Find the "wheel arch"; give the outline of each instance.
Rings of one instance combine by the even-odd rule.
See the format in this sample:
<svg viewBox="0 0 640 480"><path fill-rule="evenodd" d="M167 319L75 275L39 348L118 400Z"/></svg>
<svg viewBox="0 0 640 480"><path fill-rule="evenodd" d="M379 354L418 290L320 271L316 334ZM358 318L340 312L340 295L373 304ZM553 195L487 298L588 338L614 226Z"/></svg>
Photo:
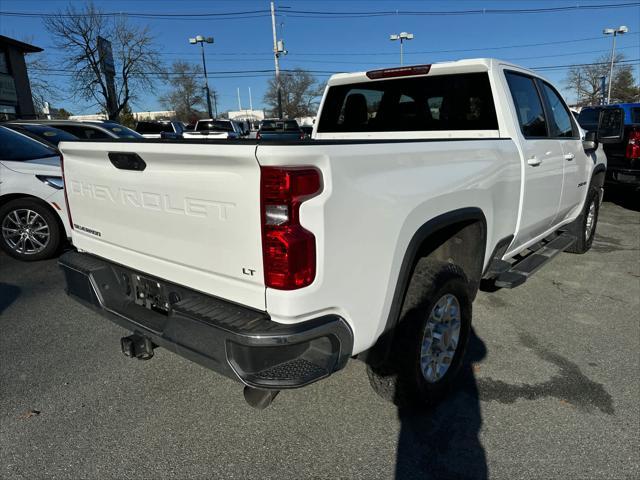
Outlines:
<svg viewBox="0 0 640 480"><path fill-rule="evenodd" d="M595 166L591 176L591 180L590 185L594 185L598 188L603 188L605 180L606 168L602 163Z"/></svg>
<svg viewBox="0 0 640 480"><path fill-rule="evenodd" d="M0 208L6 204L14 200L23 199L32 200L37 202L52 213L60 229L62 236L63 241L66 237L66 230L63 222L59 214L55 210L48 202L37 196L21 193L10 193L0 196Z"/></svg>
<svg viewBox="0 0 640 480"><path fill-rule="evenodd" d="M458 209L441 214L424 223L414 233L404 254L399 273L395 285L390 309L383 332L378 341L371 349L358 356L368 363L373 364L385 359L388 354L394 330L399 320L406 292L419 259L427 257L456 264L463 269L469 281L470 288L469 294L472 301L477 293L482 275L487 239L487 221L482 209L474 207Z"/></svg>

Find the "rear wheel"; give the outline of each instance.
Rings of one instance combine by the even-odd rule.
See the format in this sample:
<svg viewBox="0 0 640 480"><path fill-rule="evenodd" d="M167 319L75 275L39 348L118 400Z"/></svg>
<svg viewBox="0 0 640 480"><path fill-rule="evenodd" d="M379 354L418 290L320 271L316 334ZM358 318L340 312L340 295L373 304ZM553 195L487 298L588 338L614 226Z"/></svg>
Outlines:
<svg viewBox="0 0 640 480"><path fill-rule="evenodd" d="M29 198L23 198L10 201L0 208L0 248L15 258L25 261L35 261L52 257L58 251L61 241L61 229L54 213L39 201Z"/></svg>
<svg viewBox="0 0 640 480"><path fill-rule="evenodd" d="M471 303L467 278L462 270L455 265L422 258L417 265L406 295L399 323L394 338L389 359L382 365L376 367L368 366L368 373L371 385L380 396L400 406L420 405L427 406L437 403L449 391L462 364L471 328Z"/></svg>
<svg viewBox="0 0 640 480"><path fill-rule="evenodd" d="M568 252L582 254L587 252L591 247L595 236L600 204L600 191L595 187L591 187L588 194L582 211L576 220L569 225L568 231L577 238L576 242L566 250Z"/></svg>

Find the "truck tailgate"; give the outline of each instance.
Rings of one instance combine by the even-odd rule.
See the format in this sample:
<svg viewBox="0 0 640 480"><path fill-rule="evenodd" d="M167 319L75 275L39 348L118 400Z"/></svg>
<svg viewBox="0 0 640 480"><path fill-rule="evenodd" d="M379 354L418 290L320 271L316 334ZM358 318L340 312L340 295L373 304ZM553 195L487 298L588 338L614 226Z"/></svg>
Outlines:
<svg viewBox="0 0 640 480"><path fill-rule="evenodd" d="M262 260L260 208L260 169L255 156L255 145L241 145L137 142L125 143L64 142L59 145L63 154L65 183L73 225L73 243L79 249L154 276L257 309L265 310L265 295Z"/></svg>

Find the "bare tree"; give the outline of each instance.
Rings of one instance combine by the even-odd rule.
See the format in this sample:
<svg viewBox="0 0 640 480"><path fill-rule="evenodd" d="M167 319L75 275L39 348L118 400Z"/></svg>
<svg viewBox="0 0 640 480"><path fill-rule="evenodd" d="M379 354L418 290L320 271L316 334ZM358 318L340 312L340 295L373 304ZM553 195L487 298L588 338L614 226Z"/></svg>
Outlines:
<svg viewBox="0 0 640 480"><path fill-rule="evenodd" d="M138 27L129 24L124 16L113 17L106 15L91 2L79 9L72 5L65 10L44 20L45 26L53 36L56 47L65 52L64 69L72 75L71 85L74 93L86 100L92 101L107 113L109 118L116 120L124 108L137 100L142 92L146 94L153 92L158 71L162 69L160 59L154 44L154 39L147 27ZM98 37L103 37L112 43L113 53L116 72L115 83L115 98L110 102L109 91L105 76L101 69L101 60L98 48Z"/></svg>
<svg viewBox="0 0 640 480"><path fill-rule="evenodd" d="M45 103L54 104L61 99L61 93L59 89L52 84L46 74L50 69L47 59L42 53L30 53L25 56L25 61L29 77L29 81L34 105L37 115L40 116L45 108Z"/></svg>
<svg viewBox="0 0 640 480"><path fill-rule="evenodd" d="M206 108L206 100L201 83L197 81L202 72L202 68L198 65L193 65L181 60L173 62L170 73L164 77L170 87L167 93L160 97L160 102L169 110L174 110L176 113L176 118L181 121L192 122L199 117L197 107Z"/></svg>
<svg viewBox="0 0 640 480"><path fill-rule="evenodd" d="M282 106L284 116L290 118L312 116L316 114L319 101L324 88L316 79L312 74L300 68L295 69L281 74L282 98ZM277 115L277 87L275 79L269 80L267 91L264 96L264 103L271 107L274 115Z"/></svg>
<svg viewBox="0 0 640 480"><path fill-rule="evenodd" d="M602 98L606 93L607 84L605 81L605 92L602 91L602 76L608 80L610 69L610 57L605 55L599 58L589 65L572 67L567 74L566 80L567 88L577 93L577 102L579 106L595 105L600 103ZM639 89L634 80L631 65L620 63L625 57L621 54L616 54L614 61L613 79L611 97L612 103L637 101Z"/></svg>

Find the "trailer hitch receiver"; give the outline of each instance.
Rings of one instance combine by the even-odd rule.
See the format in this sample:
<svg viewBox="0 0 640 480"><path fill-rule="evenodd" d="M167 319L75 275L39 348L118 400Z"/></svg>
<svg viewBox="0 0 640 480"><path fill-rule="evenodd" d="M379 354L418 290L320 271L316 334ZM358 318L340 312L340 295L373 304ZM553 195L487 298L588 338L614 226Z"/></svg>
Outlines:
<svg viewBox="0 0 640 480"><path fill-rule="evenodd" d="M137 334L133 334L126 337L121 337L121 348L124 355L131 358L136 358L140 360L147 360L152 358L154 354L153 350L157 346L148 338Z"/></svg>

